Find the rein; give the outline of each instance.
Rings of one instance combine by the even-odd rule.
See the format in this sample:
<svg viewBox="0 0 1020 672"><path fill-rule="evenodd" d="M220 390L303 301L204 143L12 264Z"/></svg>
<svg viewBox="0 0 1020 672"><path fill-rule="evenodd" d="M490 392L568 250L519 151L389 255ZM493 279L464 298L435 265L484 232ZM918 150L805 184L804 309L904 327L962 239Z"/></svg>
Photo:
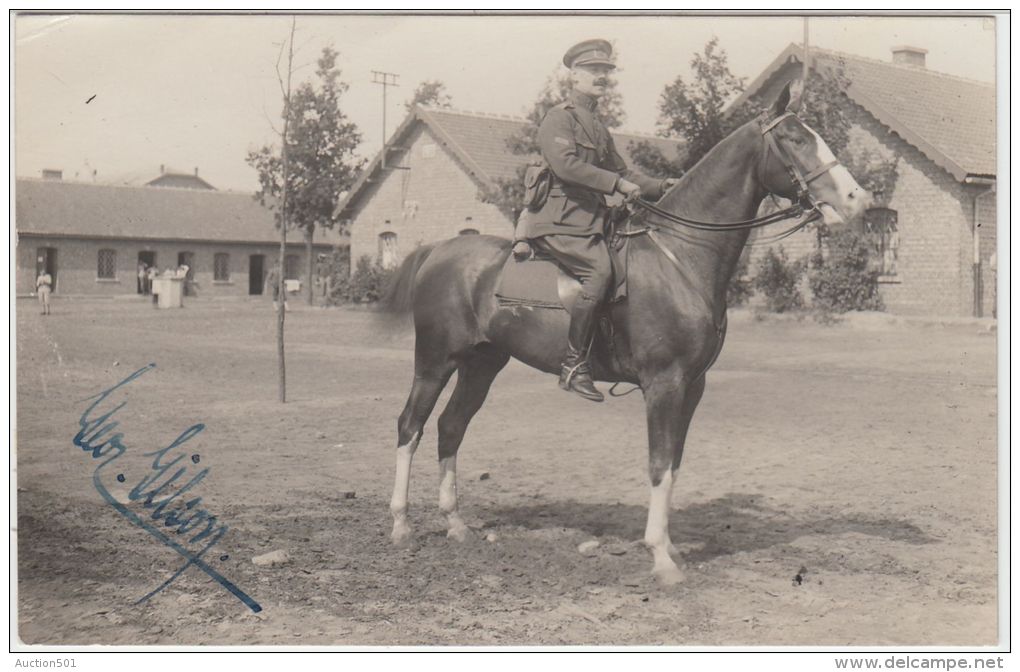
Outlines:
<svg viewBox="0 0 1020 672"><path fill-rule="evenodd" d="M796 205L773 213L738 222L708 222L685 217L671 213L650 202L637 198L632 202L650 213L667 221L697 230L722 231L745 230L762 227L787 219L808 216L791 229L782 233L776 239L790 235L821 216L820 209L821 205L811 194L807 185L839 164L835 160L818 167L806 175L788 158L771 133L777 127L787 118L796 116L791 112L787 112L772 119L763 114L758 120L762 136L765 140L765 149L759 169L759 179L767 166L770 155L775 154L779 159L797 188Z"/></svg>
<svg viewBox="0 0 1020 672"><path fill-rule="evenodd" d="M812 203L811 207L806 209L800 204L795 205L773 213L738 222L720 223L705 222L673 214L649 202L639 198L632 201L637 205L658 217L677 224L698 230L721 231L746 230L763 227L793 217L800 217L807 213L811 216L801 224L804 225L821 215L818 204Z"/></svg>

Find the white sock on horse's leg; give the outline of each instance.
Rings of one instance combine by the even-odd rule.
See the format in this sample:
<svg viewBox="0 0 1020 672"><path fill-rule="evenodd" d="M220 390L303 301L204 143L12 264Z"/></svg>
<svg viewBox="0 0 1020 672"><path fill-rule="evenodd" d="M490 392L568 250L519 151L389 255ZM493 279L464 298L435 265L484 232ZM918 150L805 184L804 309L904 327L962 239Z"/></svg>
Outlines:
<svg viewBox="0 0 1020 672"><path fill-rule="evenodd" d="M413 457L421 437L421 432L416 432L408 443L397 447L397 451L394 487L390 507L394 522L391 538L396 545L410 540L411 532L407 518L410 472Z"/></svg>
<svg viewBox="0 0 1020 672"><path fill-rule="evenodd" d="M658 485L651 485L647 524L644 540L652 552L654 564L653 573L666 583L675 583L683 580L683 575L671 557L670 552L672 545L668 531L672 489L675 472L667 467Z"/></svg>
<svg viewBox="0 0 1020 672"><path fill-rule="evenodd" d="M468 532L467 527L460 515L458 510L457 493L456 455L440 459L439 463L440 471L439 508L447 518L448 528L447 536L461 542L466 540Z"/></svg>

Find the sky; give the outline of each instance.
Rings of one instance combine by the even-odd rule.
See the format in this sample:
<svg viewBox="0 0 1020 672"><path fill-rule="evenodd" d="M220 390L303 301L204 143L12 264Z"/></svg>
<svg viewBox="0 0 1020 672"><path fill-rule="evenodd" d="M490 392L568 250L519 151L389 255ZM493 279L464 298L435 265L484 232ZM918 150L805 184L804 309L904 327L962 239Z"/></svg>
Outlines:
<svg viewBox="0 0 1020 672"><path fill-rule="evenodd" d="M220 189L252 192L257 186L256 174L243 160L248 151L274 141L282 104L275 63L290 26L289 16L87 15L17 16L14 57L14 128L16 175L38 178L43 168L62 169L65 179L123 182L158 176L161 164L178 171L194 172ZM596 36L612 40L618 53L618 79L626 116L624 130L652 133L656 130L657 102L664 87L679 75L690 79L690 57L716 36L735 74L753 80L789 43L803 41L803 20L799 17L579 16L318 16L297 17L297 80L313 79L315 58L326 44L339 50L342 79L350 85L341 107L364 135L359 154L373 156L382 143L382 87L371 82L373 69L399 74L398 87L388 89L387 133L392 133L406 114L404 103L421 80L441 79L457 109L522 116L560 65L562 54L576 42ZM995 31L993 18L905 17L812 17L809 22L810 45L888 61L894 45L926 48L928 69L987 82L995 82Z"/></svg>

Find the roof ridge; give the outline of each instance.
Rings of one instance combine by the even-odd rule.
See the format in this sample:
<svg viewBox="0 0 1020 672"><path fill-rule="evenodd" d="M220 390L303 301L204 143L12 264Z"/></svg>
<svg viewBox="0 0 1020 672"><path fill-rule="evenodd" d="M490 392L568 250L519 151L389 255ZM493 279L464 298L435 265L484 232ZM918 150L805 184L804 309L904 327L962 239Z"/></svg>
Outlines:
<svg viewBox="0 0 1020 672"><path fill-rule="evenodd" d="M810 51L881 65L908 72L922 73L982 86L994 89L996 84L951 74L929 68L896 63L866 56L820 47L811 46ZM802 45L798 43L790 43L798 48L802 49Z"/></svg>
<svg viewBox="0 0 1020 672"><path fill-rule="evenodd" d="M470 110L459 108L418 105L423 109L429 112L436 112L454 114L462 116L468 116L480 118L492 118L525 123L529 120L523 117L517 117L512 115L474 110Z"/></svg>
<svg viewBox="0 0 1020 672"><path fill-rule="evenodd" d="M488 118L499 119L516 122L524 124L530 122L527 118L504 114L448 107L441 107L418 105L424 110L430 112L437 112L453 114L478 118ZM679 143L684 141L679 139L660 136L653 133L624 129L610 129L611 134L618 134L650 139L675 142Z"/></svg>
<svg viewBox="0 0 1020 672"><path fill-rule="evenodd" d="M191 193L210 194L217 194L253 197L255 192L249 192L227 189L198 189L186 187L164 186L151 186L144 184L133 184L122 182L89 182L65 179L49 179L32 176L16 176L16 182L26 181L59 185L64 185L88 187L102 187L132 189L151 191L182 191Z"/></svg>

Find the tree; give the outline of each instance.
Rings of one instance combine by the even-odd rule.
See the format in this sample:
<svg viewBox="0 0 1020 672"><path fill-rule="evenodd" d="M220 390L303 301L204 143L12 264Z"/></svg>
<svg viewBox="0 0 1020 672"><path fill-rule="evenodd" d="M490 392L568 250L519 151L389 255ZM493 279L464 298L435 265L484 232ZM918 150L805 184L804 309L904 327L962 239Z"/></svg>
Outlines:
<svg viewBox="0 0 1020 672"><path fill-rule="evenodd" d="M292 86L294 43L294 37L296 30L296 18L292 18L292 23L288 39L282 43L276 65L276 72L283 99L283 115L284 123L281 133L281 154L278 162L272 162L272 167L278 170L280 177L278 196L282 205L276 216L280 237L279 257L275 275L276 289L284 304L276 311L277 323L278 399L280 403L286 403L286 379L284 334L286 298L283 267L286 248L286 236L289 224L290 170L289 152L291 109L293 98ZM286 76L280 70L285 48L287 53ZM265 205L265 195L260 198ZM248 158L249 162L253 159L250 153Z"/></svg>
<svg viewBox="0 0 1020 672"><path fill-rule="evenodd" d="M819 134L837 157L841 157L849 144L851 123L849 116L849 101L845 92L851 82L840 68L828 68L821 71L811 69L805 82L801 108L797 114L800 119Z"/></svg>
<svg viewBox="0 0 1020 672"><path fill-rule="evenodd" d="M684 171L684 164L682 155L683 145L678 145L676 157L668 158L658 147L646 140L636 141L628 144L628 152L634 165L647 175L659 178L676 177L682 175Z"/></svg>
<svg viewBox="0 0 1020 672"><path fill-rule="evenodd" d="M686 140L684 170L689 169L730 132L750 118L749 110L744 110L739 114L723 115L724 107L727 102L744 90L744 78L738 77L730 71L726 51L718 47L718 38L712 38L705 46L702 52L694 55L690 63L694 79L688 84L681 75L665 88L659 100L659 135Z"/></svg>
<svg viewBox="0 0 1020 672"><path fill-rule="evenodd" d="M537 134L540 125L549 109L569 98L572 87L572 83L569 71L561 69L548 78L539 96L526 116L526 122L522 129L507 139L508 151L523 158L513 178L497 178L493 187L483 190L479 195L482 201L496 205L511 221L516 222L523 208L523 178L528 162L526 157L536 158L539 153ZM621 127L625 116L622 106L622 97L616 88L618 80L610 73L605 93L599 99L596 113L608 129Z"/></svg>
<svg viewBox="0 0 1020 672"><path fill-rule="evenodd" d="M281 139L281 150L269 145L248 153L246 161L258 171L260 188L255 197L263 205L275 211L277 226L287 226L301 230L306 243L307 271L307 297L310 305L313 301L314 257L311 249L316 228L330 229L341 224L333 215L342 194L351 186L364 161L356 159L353 154L361 140L361 134L341 109L341 98L349 86L340 79L341 71L336 64L338 52L326 46L317 61L316 83L302 82L289 96L285 108L284 126L287 130L286 137ZM284 179L283 156L289 159L288 177ZM285 184L288 197L282 200Z"/></svg>
<svg viewBox="0 0 1020 672"><path fill-rule="evenodd" d="M411 99L404 104L409 113L417 105L443 108L447 108L451 107L452 99L450 95L446 93L445 84L438 80L428 80L420 83L414 92Z"/></svg>

